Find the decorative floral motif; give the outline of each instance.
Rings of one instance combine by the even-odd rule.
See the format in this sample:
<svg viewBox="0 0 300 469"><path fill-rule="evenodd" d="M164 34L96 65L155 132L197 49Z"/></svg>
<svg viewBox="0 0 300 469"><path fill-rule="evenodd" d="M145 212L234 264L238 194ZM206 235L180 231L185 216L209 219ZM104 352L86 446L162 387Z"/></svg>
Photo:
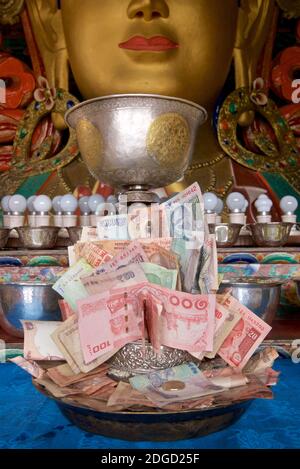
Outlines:
<svg viewBox="0 0 300 469"><path fill-rule="evenodd" d="M268 102L268 98L266 94L264 92L264 80L261 78L257 78L253 83L253 90L251 94L250 93L250 98L253 103L259 106L265 106Z"/></svg>
<svg viewBox="0 0 300 469"><path fill-rule="evenodd" d="M46 109L49 111L54 107L57 94L56 89L50 87L48 82L46 78L41 76L40 76L37 81L39 86L35 91L34 93L34 97L36 101L40 103L44 102L45 104Z"/></svg>

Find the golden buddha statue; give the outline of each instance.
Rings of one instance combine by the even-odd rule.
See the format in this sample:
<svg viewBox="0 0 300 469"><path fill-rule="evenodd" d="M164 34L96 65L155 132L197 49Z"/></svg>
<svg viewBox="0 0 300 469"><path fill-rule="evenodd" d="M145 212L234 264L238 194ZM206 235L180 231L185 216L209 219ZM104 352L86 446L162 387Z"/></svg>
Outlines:
<svg viewBox="0 0 300 469"><path fill-rule="evenodd" d="M187 184L197 180L204 191L213 190L224 196L235 181L230 158L221 150L213 128L212 121L215 105L224 85L234 57L235 67L236 87L251 85L256 76L256 66L268 33L275 0L100 0L60 0L25 0L38 46L44 61L47 76L50 86L60 87L68 90L70 65L76 83L84 99L119 93L154 93L184 98L201 104L209 113L207 124L200 128L193 161L182 184ZM81 163L75 160L63 169L64 176L74 188L87 178L87 171ZM64 125L61 116L53 115L53 119L58 129ZM244 114L244 123L250 122L253 116ZM175 183L174 188L180 188Z"/></svg>

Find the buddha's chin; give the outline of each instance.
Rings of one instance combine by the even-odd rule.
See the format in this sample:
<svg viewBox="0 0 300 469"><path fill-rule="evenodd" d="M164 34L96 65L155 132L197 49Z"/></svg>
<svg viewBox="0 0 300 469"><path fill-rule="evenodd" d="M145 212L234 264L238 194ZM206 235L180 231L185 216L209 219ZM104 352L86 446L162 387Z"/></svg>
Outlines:
<svg viewBox="0 0 300 469"><path fill-rule="evenodd" d="M87 99L95 98L101 96L105 96L117 94L155 94L176 97L192 101L197 102L206 108L206 103L199 99L199 89L192 89L184 84L181 86L177 80L173 80L171 76L157 78L152 81L150 76L147 78L140 78L134 77L130 80L112 80L108 83L100 82L102 83L94 83L93 86L88 87L82 87L81 91L83 95Z"/></svg>

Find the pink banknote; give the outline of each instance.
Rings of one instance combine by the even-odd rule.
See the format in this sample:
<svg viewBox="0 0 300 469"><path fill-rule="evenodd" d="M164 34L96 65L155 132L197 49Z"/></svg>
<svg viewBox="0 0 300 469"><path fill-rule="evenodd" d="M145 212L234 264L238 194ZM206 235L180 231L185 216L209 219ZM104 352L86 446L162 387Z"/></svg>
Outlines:
<svg viewBox="0 0 300 469"><path fill-rule="evenodd" d="M83 353L86 364L107 353L120 348L130 342L142 338L144 331L144 312L135 293L136 287L128 287L92 296L78 302L78 319L80 339Z"/></svg>
<svg viewBox="0 0 300 469"><path fill-rule="evenodd" d="M162 345L189 351L194 352L212 351L215 326L215 295L194 295L171 290L151 284L149 284L144 287L147 296L152 295L151 304L155 306L155 310L151 314L151 325L149 333L152 342L156 338L151 336L151 330L159 331L159 339ZM157 318L158 324L155 325L155 313Z"/></svg>
<svg viewBox="0 0 300 469"><path fill-rule="evenodd" d="M255 351L271 330L271 327L255 314L232 297L228 297L224 305L233 311L238 311L242 317L237 323L223 343L218 353L229 365L241 369L245 366Z"/></svg>

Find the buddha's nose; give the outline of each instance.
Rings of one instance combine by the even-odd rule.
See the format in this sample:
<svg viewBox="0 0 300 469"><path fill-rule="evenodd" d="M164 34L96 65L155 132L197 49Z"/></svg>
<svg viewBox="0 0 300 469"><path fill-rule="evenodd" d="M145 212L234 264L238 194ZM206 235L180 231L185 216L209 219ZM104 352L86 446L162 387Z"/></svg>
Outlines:
<svg viewBox="0 0 300 469"><path fill-rule="evenodd" d="M156 18L167 18L169 15L169 8L166 0L131 0L127 10L127 14L130 19L138 18L142 18L146 21L150 21Z"/></svg>

